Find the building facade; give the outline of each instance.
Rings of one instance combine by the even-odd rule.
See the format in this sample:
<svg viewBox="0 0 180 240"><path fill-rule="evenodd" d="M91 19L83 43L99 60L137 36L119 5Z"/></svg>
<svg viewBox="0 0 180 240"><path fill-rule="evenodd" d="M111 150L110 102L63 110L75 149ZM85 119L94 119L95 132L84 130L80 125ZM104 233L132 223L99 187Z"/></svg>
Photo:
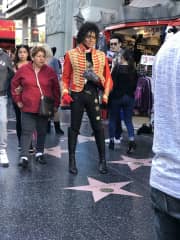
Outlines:
<svg viewBox="0 0 180 240"><path fill-rule="evenodd" d="M63 57L66 50L67 50L73 46L73 37L75 37L80 25L84 21L92 21L98 24L99 28L102 30L109 26L121 23L147 21L173 19L180 17L180 1L171 0L165 1L159 1L159 5L144 8L134 7L131 6L134 0L129 1L125 0L74 0L10 0L6 0L6 17L9 19L23 19L23 38L24 40L28 38L28 20L31 19L31 38L35 43L39 41L37 37L38 33L37 28L37 15L41 12L45 12L46 18L45 24L46 32L46 42L51 46L57 46L57 57Z"/></svg>

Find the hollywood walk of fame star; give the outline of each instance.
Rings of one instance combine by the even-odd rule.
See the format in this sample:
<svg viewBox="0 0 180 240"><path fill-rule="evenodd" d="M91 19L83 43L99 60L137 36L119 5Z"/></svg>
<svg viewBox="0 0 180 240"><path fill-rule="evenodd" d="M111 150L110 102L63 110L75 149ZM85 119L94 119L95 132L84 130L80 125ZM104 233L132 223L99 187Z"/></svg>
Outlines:
<svg viewBox="0 0 180 240"><path fill-rule="evenodd" d="M88 177L88 179L89 185L74 187L68 187L63 189L65 189L85 191L90 191L92 192L94 201L96 202L107 196L111 194L122 195L130 196L135 197L141 197L141 196L131 192L127 191L121 188L132 182L130 181L122 182L106 183L102 182L90 177Z"/></svg>
<svg viewBox="0 0 180 240"><path fill-rule="evenodd" d="M78 137L78 141L79 143L83 143L93 141L95 141L95 138L92 136L88 137L88 136L79 135Z"/></svg>
<svg viewBox="0 0 180 240"><path fill-rule="evenodd" d="M17 120L14 118L8 118L8 121L12 121L15 122Z"/></svg>
<svg viewBox="0 0 180 240"><path fill-rule="evenodd" d="M151 160L153 159L141 159L131 158L126 156L122 156L123 160L114 161L110 161L107 163L114 164L112 163L119 164L125 164L129 166L132 171L140 167L145 166L151 166Z"/></svg>
<svg viewBox="0 0 180 240"><path fill-rule="evenodd" d="M44 153L48 154L49 155L53 156L57 158L61 158L63 153L68 153L68 150L66 149L61 149L61 148L58 144L57 146L50 148L45 148Z"/></svg>
<svg viewBox="0 0 180 240"><path fill-rule="evenodd" d="M7 135L16 134L16 130L12 129L8 129L7 133L9 134Z"/></svg>

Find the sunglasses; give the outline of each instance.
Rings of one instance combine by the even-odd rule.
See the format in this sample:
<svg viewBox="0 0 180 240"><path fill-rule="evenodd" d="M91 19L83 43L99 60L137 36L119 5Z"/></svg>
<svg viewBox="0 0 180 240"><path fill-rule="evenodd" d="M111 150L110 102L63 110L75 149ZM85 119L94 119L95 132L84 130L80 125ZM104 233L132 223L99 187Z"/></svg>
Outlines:
<svg viewBox="0 0 180 240"><path fill-rule="evenodd" d="M92 35L86 35L86 37L84 38L96 40L96 36Z"/></svg>
<svg viewBox="0 0 180 240"><path fill-rule="evenodd" d="M112 45L117 46L117 44L119 43L114 42L110 43L111 47Z"/></svg>

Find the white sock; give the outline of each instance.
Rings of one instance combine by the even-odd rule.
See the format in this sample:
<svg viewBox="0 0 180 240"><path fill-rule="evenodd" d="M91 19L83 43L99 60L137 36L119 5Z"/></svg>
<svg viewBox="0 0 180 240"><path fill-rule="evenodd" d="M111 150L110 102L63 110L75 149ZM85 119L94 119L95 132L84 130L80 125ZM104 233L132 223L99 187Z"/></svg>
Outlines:
<svg viewBox="0 0 180 240"><path fill-rule="evenodd" d="M38 157L43 155L43 153L41 152L37 152L35 155L35 157Z"/></svg>

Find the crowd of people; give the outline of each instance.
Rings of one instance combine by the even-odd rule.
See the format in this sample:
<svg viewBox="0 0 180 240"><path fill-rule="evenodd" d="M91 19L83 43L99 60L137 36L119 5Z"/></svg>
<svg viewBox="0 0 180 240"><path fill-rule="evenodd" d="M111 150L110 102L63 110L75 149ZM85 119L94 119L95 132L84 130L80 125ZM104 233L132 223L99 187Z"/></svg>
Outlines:
<svg viewBox="0 0 180 240"><path fill-rule="evenodd" d="M52 121L57 134L63 135L64 133L60 126L60 118L58 109L61 103L70 105L71 111L71 122L68 131L69 171L75 175L78 171L76 166L75 153L77 138L80 128L84 109L86 109L92 127L96 142L99 155L99 159L98 168L101 173L107 173L107 169L105 155L105 139L101 119L100 94L102 97L102 103L107 106L109 119L109 148L114 150L114 144L121 141L122 136L121 115L123 112L123 119L127 128L129 140L127 151L129 153L133 152L136 147L134 136L134 129L132 121L134 98L133 94L136 87L137 81L132 52L127 49L122 48L123 40L117 35L113 35L110 40L110 49L105 53L98 49L98 42L100 34L98 27L93 23L87 21L80 29L77 35L77 47L68 51L65 55L64 65L62 70L61 62L55 57L56 47L50 48L47 44L31 48L27 45L20 45L16 47L15 53L11 59L1 48L1 58L6 57L6 73L4 77L1 94L5 101L8 94L11 97L16 119L16 129L18 144L18 149L20 153L19 165L25 168L28 166L30 153L35 153L36 160L44 165L46 161L43 154L46 134L51 132ZM8 165L9 163L6 151L7 145L7 108L4 107L6 117L1 121L3 132L1 136L1 164ZM43 95L54 98L54 115L43 117L39 115L39 108L42 96ZM36 139L36 147L33 141L34 136Z"/></svg>
<svg viewBox="0 0 180 240"><path fill-rule="evenodd" d="M6 167L10 164L7 155L7 96L11 96L16 118L17 146L20 152L19 159L19 166L27 168L29 161L29 155L31 151L35 151L35 159L41 164L47 164L44 155L44 150L46 134L50 131L51 121L54 121L55 130L57 134L65 134L60 127L60 122L58 110L61 102L70 105L71 115L70 126L68 130L69 172L77 175L78 169L75 156L77 140L84 111L86 110L94 134L99 155L98 170L102 175L108 172L105 153L105 137L102 123L99 97L102 92L102 103L107 106L109 119L109 148L113 151L114 145L121 142L122 132L121 120L124 120L127 130L129 142L127 148L127 154L132 153L136 148L134 129L132 120L134 103L134 94L137 84L137 73L133 56L132 50L122 48L122 40L116 35L111 36L110 43L110 49L107 54L96 48L99 36L99 29L94 23L86 22L81 26L77 35L77 46L66 52L62 73L59 60L55 58L55 48L50 49L50 56L46 47L36 46L31 49L26 45L17 46L13 61L4 50L0 49L0 125L1 132L0 137L0 163ZM179 122L180 118L179 97L180 83L179 64L180 60L179 47L180 33L176 33L174 37L164 43L157 55L153 70L154 92L154 111L155 115L154 126L155 130L153 148L155 155L153 159L150 179L152 200L155 213L157 240L174 240L180 238L179 223L180 219L179 206L179 177L180 173L179 162L180 137L179 139L180 126ZM40 115L40 104L45 97L53 100L53 114L44 116ZM33 134L36 134L36 143L35 150L32 143Z"/></svg>

